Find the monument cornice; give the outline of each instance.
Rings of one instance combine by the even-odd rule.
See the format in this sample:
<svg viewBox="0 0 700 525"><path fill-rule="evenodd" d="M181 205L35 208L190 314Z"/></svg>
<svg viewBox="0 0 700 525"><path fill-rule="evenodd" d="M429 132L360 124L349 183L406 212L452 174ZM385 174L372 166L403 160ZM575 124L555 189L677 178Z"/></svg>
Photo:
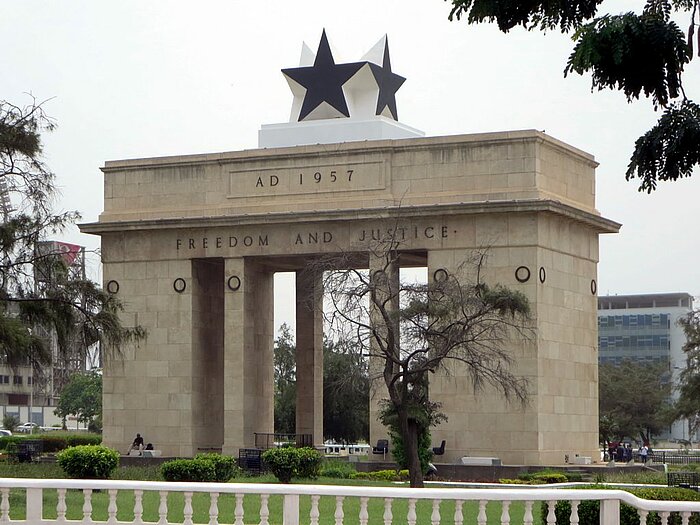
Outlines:
<svg viewBox="0 0 700 525"><path fill-rule="evenodd" d="M321 155L330 157L350 154L357 155L368 153L389 153L410 150L419 151L423 150L452 148L472 144L481 146L500 143L530 141L546 145L575 157L594 168L598 166L594 156L537 130L517 130L519 131L495 132L384 140L361 141L332 144L320 144L290 147L268 148L199 154L106 161L105 166L99 169L105 173L113 171L124 171L191 166L230 164L255 161L268 162L274 159L301 159Z"/></svg>
<svg viewBox="0 0 700 525"><path fill-rule="evenodd" d="M447 204L391 206L382 208L365 208L316 211L263 213L232 216L210 216L94 222L79 224L80 232L92 234L107 234L116 232L203 228L213 227L287 223L292 219L295 223L342 222L372 219L405 219L413 217L429 217L451 215L467 215L509 213L551 213L570 220L582 223L599 233L617 233L621 227L620 223L554 200L531 199L526 200L493 201L466 203L453 203Z"/></svg>

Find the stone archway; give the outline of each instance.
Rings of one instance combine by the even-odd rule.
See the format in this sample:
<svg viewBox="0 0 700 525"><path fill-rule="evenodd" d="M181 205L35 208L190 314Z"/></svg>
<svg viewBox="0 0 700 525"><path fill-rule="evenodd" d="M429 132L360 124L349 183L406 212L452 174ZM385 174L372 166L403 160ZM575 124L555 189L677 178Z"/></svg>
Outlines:
<svg viewBox="0 0 700 525"><path fill-rule="evenodd" d="M367 241L389 222L400 231L407 251L424 253L429 275L454 268L470 250L490 245L489 278L525 292L536 311L536 344L517 348L518 371L534 380L533 400L525 411L506 405L496 394L473 397L461 375L438 377L431 381L431 396L441 401L451 420L434 432L435 440L447 439L446 461L465 455L499 455L505 462L536 464L561 462L566 454L592 455L597 448L597 334L595 286L599 234L618 231L620 225L602 217L595 209L594 157L534 130L504 133L360 142L113 162L105 164L105 210L96 223L82 225L82 231L102 235L105 288L116 292L125 305L124 322L143 325L150 333L142 346L106 363L104 379L104 442L119 448L138 430L168 455L192 455L199 449L220 447L228 454L253 444L253 432L272 431L273 272L298 270L305 258L341 250L362 253ZM299 430L307 428L318 442L322 368L322 329L317 310L298 311L297 330L301 376ZM297 300L318 301L320 290L307 284L297 288Z"/></svg>

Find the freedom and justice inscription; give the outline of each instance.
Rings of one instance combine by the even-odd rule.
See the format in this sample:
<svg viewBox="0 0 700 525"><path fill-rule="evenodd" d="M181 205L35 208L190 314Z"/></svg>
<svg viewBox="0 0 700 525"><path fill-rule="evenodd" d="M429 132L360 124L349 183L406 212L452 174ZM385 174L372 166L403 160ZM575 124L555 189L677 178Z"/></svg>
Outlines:
<svg viewBox="0 0 700 525"><path fill-rule="evenodd" d="M387 163L383 160L372 162L341 162L330 164L312 164L279 168L262 168L229 172L229 198L253 197L257 196L286 195L343 191L371 190L384 189L386 185Z"/></svg>
<svg viewBox="0 0 700 525"><path fill-rule="evenodd" d="M263 232L242 234L232 233L225 235L205 236L181 238L175 238L175 247L177 252L185 252L193 250L213 250L260 247L279 247L282 243L283 239L276 237L274 232ZM394 228L368 228L358 229L352 236L350 243L361 243L365 244L391 238L395 239L399 242L409 242L415 240L447 239L450 233L457 234L455 229L451 233L445 225L407 225ZM330 244L337 240L332 230L306 230L291 233L292 246L320 245ZM289 244L289 237L285 237L284 243Z"/></svg>

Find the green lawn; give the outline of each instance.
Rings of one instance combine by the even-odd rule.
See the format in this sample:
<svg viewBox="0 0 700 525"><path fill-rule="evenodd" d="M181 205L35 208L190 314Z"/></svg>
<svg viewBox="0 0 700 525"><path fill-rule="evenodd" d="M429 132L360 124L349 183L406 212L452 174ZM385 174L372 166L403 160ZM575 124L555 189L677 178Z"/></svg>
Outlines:
<svg viewBox="0 0 700 525"><path fill-rule="evenodd" d="M0 477L18 477L63 478L62 471L55 465L48 464L34 465L0 463ZM158 468L148 467L119 468L113 479L159 480ZM82 520L83 491L71 490L67 494L67 519L72 520ZM233 494L222 494L218 501L219 521L223 523L234 523L235 500ZM134 495L130 492L122 492L117 496L118 520L129 521L133 519ZM209 523L209 495L196 493L193 499L194 521L200 523ZM182 522L184 501L182 493L171 493L168 497L168 521L172 523ZM107 521L108 493L100 492L92 495L93 519L97 521ZM23 519L25 512L25 490L13 489L10 496L11 519ZM259 523L260 496L251 495L244 497L245 522L251 524ZM158 516L159 494L148 492L144 494L144 521L157 522ZM320 501L320 525L334 525L335 497L322 497ZM321 478L313 481L306 480L301 483L354 485L359 486L393 486L389 483ZM384 502L380 499L370 499L368 508L370 525L383 525ZM282 496L272 496L269 501L270 523L274 525L282 524ZM359 498L346 498L344 503L345 523L358 523ZM57 492L44 490L44 518L56 518ZM431 501L419 501L416 508L419 525L431 522L432 505ZM406 523L407 501L395 500L392 508L395 523ZM495 525L500 524L501 507L499 503L492 503L487 506L488 522ZM478 503L465 503L463 510L465 523L476 523ZM452 523L455 505L445 501L440 508L442 523ZM523 522L523 504L513 503L510 508L511 523ZM310 497L302 497L300 501L301 523L309 523ZM271 483L275 480L270 475L252 478L246 477L235 479L232 483L242 482ZM533 508L536 523L540 522L540 510L537 504Z"/></svg>

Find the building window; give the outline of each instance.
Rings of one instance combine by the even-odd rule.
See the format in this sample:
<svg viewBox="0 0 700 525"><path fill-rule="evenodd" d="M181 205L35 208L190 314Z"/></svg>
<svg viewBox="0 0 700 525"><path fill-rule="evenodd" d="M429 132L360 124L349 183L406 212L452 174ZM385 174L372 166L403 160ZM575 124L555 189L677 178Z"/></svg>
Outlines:
<svg viewBox="0 0 700 525"><path fill-rule="evenodd" d="M34 384L33 383L33 378L32 376L28 376L27 380L27 384L30 385Z"/></svg>
<svg viewBox="0 0 700 525"><path fill-rule="evenodd" d="M16 385L21 385L23 384L23 380L22 376L15 376L17 375L13 376L13 384Z"/></svg>

